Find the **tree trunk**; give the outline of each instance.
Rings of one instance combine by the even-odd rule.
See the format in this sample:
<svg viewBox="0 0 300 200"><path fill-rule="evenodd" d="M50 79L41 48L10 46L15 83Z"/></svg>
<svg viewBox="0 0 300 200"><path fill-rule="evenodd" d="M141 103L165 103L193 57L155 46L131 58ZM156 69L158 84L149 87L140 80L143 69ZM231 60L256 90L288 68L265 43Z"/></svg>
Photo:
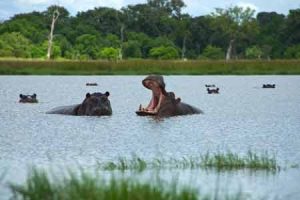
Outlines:
<svg viewBox="0 0 300 200"><path fill-rule="evenodd" d="M124 31L125 27L124 24L122 24L120 30L121 41L119 55L119 59L122 60L123 58L123 49L124 35Z"/></svg>
<svg viewBox="0 0 300 200"><path fill-rule="evenodd" d="M181 57L183 61L185 58L186 47L186 43L187 35L185 35L183 39L182 52L182 54Z"/></svg>
<svg viewBox="0 0 300 200"><path fill-rule="evenodd" d="M233 49L233 45L235 40L233 39L231 40L230 41L229 46L227 50L226 57L226 61L228 61L232 59Z"/></svg>
<svg viewBox="0 0 300 200"><path fill-rule="evenodd" d="M52 19L51 28L48 40L48 44L47 59L49 60L51 58L52 48L53 38L53 34L55 26L55 23L58 18L60 14L58 10L56 9L53 13Z"/></svg>

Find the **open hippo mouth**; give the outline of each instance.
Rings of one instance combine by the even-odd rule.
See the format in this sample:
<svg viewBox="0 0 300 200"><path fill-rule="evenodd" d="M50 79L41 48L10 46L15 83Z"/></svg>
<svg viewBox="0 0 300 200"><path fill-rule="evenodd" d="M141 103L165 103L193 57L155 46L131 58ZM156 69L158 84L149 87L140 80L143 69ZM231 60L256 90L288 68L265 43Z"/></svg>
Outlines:
<svg viewBox="0 0 300 200"><path fill-rule="evenodd" d="M146 115L153 115L157 114L165 98L166 93L165 88L164 90L165 85L161 76L148 76L147 78L142 81L144 87L151 90L152 92L152 97L147 107L145 108L143 108L140 104L139 111L137 111L137 114L141 114L143 113Z"/></svg>

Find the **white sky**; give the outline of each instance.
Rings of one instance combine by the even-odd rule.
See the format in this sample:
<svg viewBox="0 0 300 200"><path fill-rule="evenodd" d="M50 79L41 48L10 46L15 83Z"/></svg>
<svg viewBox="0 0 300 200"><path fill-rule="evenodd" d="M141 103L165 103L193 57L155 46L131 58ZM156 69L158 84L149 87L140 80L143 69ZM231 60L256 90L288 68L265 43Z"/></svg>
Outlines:
<svg viewBox="0 0 300 200"><path fill-rule="evenodd" d="M54 4L58 4L65 7L71 14L71 15L75 15L78 11L85 11L89 9L93 9L95 7L113 7L118 9L122 7L126 6L130 4L145 3L147 0L0 0L0 20L5 20L11 17L15 14L24 13L34 11L44 11L49 6ZM273 11L284 14L288 14L288 10L300 8L300 0L184 0L187 7L183 10L193 16L197 16L209 14L214 11L215 8L226 8L237 5L240 6L248 6L256 10L257 12L266 11L268 12Z"/></svg>

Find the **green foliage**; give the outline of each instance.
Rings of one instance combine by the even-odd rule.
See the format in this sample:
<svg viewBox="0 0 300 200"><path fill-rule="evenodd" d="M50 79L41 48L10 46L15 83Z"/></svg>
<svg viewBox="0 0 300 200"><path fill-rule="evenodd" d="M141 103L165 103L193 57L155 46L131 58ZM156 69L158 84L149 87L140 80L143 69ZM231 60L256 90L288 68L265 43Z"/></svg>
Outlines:
<svg viewBox="0 0 300 200"><path fill-rule="evenodd" d="M54 35L54 41L56 46L53 50L59 52L53 57L60 58L91 60L100 59L100 49L111 47L116 48L121 48L125 58L146 58L169 59L179 58L179 54L190 59L196 59L199 55L207 54L205 47L211 46L220 47L223 51L227 50L230 41L234 41L232 48L232 56L236 58L243 58L247 51L251 51L246 58L257 57L251 48L255 46L261 47L261 59L297 58L296 53L291 53L294 45L300 44L300 33L299 29L300 19L300 9L290 10L287 16L273 12L259 12L255 18L253 9L235 6L224 9L218 8L210 15L193 17L181 11L186 6L182 0L150 0L145 3L130 5L119 10L105 7L100 7L79 13L75 16L70 16L69 11L62 7L52 5L42 12L33 12L16 15L0 24L0 57L44 58L43 49L43 43L48 39L53 12L57 8L60 14L55 26ZM7 40L3 38L11 34L10 38L15 38L16 32L22 36L19 44L15 45L15 39ZM211 55L213 49L209 49L209 55L205 58L216 59L226 58L220 54ZM170 48L170 54L160 47Z"/></svg>
<svg viewBox="0 0 300 200"><path fill-rule="evenodd" d="M284 32L285 24L285 16L281 14L278 14L274 12L262 12L257 14L257 23L259 27L259 31L256 37L257 41L252 43L254 44L257 43L257 47L258 46L262 47L263 55L264 58L278 58L282 57L282 55L284 48L284 43L286 43L286 40L282 40L282 39L287 37Z"/></svg>
<svg viewBox="0 0 300 200"><path fill-rule="evenodd" d="M211 59L215 59L213 60L220 59L224 59L225 55L225 54L222 49L211 45L208 45L204 50L202 54L202 58Z"/></svg>
<svg viewBox="0 0 300 200"><path fill-rule="evenodd" d="M85 56L93 59L97 58L97 55L100 48L99 49L97 38L95 35L88 34L84 34L76 38L75 49L76 50L78 51L80 57L81 56Z"/></svg>
<svg viewBox="0 0 300 200"><path fill-rule="evenodd" d="M100 52L100 57L105 59L112 60L116 60L118 57L120 53L120 49L111 47L106 47L108 48L103 48Z"/></svg>
<svg viewBox="0 0 300 200"><path fill-rule="evenodd" d="M13 33L5 33L1 35L0 36L0 56L9 57L23 57L25 58L30 57L30 49L31 45L30 41L21 34L16 32L11 32Z"/></svg>
<svg viewBox="0 0 300 200"><path fill-rule="evenodd" d="M156 47L151 49L150 52L150 57L158 59L175 59L179 57L179 55L177 49L173 47L169 46L169 47L162 46L160 47Z"/></svg>
<svg viewBox="0 0 300 200"><path fill-rule="evenodd" d="M141 58L142 56L141 48L141 44L137 41L131 40L133 41L130 41L126 42L123 46L123 53L125 58Z"/></svg>
<svg viewBox="0 0 300 200"><path fill-rule="evenodd" d="M284 54L286 58L291 59L300 59L300 43L299 45L295 45L287 48Z"/></svg>
<svg viewBox="0 0 300 200"><path fill-rule="evenodd" d="M246 57L250 59L260 59L263 53L261 49L260 48L256 46L253 46L246 49Z"/></svg>
<svg viewBox="0 0 300 200"><path fill-rule="evenodd" d="M34 58L46 58L46 56L47 50L41 45L37 46L39 45L36 45L32 47L31 52L31 57Z"/></svg>
<svg viewBox="0 0 300 200"><path fill-rule="evenodd" d="M289 45L300 44L300 8L297 9L291 10L290 10L288 15L287 18L286 22L285 31L287 35L284 36L287 37L287 44Z"/></svg>
<svg viewBox="0 0 300 200"><path fill-rule="evenodd" d="M120 43L121 43L117 35L112 34L108 34L106 37L107 44L106 45L107 47L111 47L118 48L120 47Z"/></svg>

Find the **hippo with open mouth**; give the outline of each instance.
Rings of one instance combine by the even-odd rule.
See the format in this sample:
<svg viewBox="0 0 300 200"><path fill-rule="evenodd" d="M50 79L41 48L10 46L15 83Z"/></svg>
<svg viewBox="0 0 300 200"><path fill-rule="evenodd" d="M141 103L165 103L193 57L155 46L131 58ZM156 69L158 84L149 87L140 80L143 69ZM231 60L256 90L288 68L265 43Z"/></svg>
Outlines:
<svg viewBox="0 0 300 200"><path fill-rule="evenodd" d="M91 116L95 116L112 115L112 110L108 96L111 94L108 92L103 93L105 94L99 93L91 93L93 94L88 93L86 94L86 98L84 100L81 104L79 104L68 106L63 106L55 108L47 112L47 114L58 114L71 115L75 115L84 116L82 115Z"/></svg>
<svg viewBox="0 0 300 200"><path fill-rule="evenodd" d="M162 117L166 117L180 115L195 114L199 114L203 112L199 109L185 103L181 102L181 98L175 98L175 94L172 92L166 92L165 87L163 76L157 75L148 75L142 82L143 86L147 88L151 90L152 90L152 98L149 104L146 108L144 108L140 105L139 109L140 110L136 111L136 114L141 116L152 115Z"/></svg>
<svg viewBox="0 0 300 200"><path fill-rule="evenodd" d="M20 94L19 96L20 98L19 103L38 103L37 96L35 93L32 95L26 95Z"/></svg>

